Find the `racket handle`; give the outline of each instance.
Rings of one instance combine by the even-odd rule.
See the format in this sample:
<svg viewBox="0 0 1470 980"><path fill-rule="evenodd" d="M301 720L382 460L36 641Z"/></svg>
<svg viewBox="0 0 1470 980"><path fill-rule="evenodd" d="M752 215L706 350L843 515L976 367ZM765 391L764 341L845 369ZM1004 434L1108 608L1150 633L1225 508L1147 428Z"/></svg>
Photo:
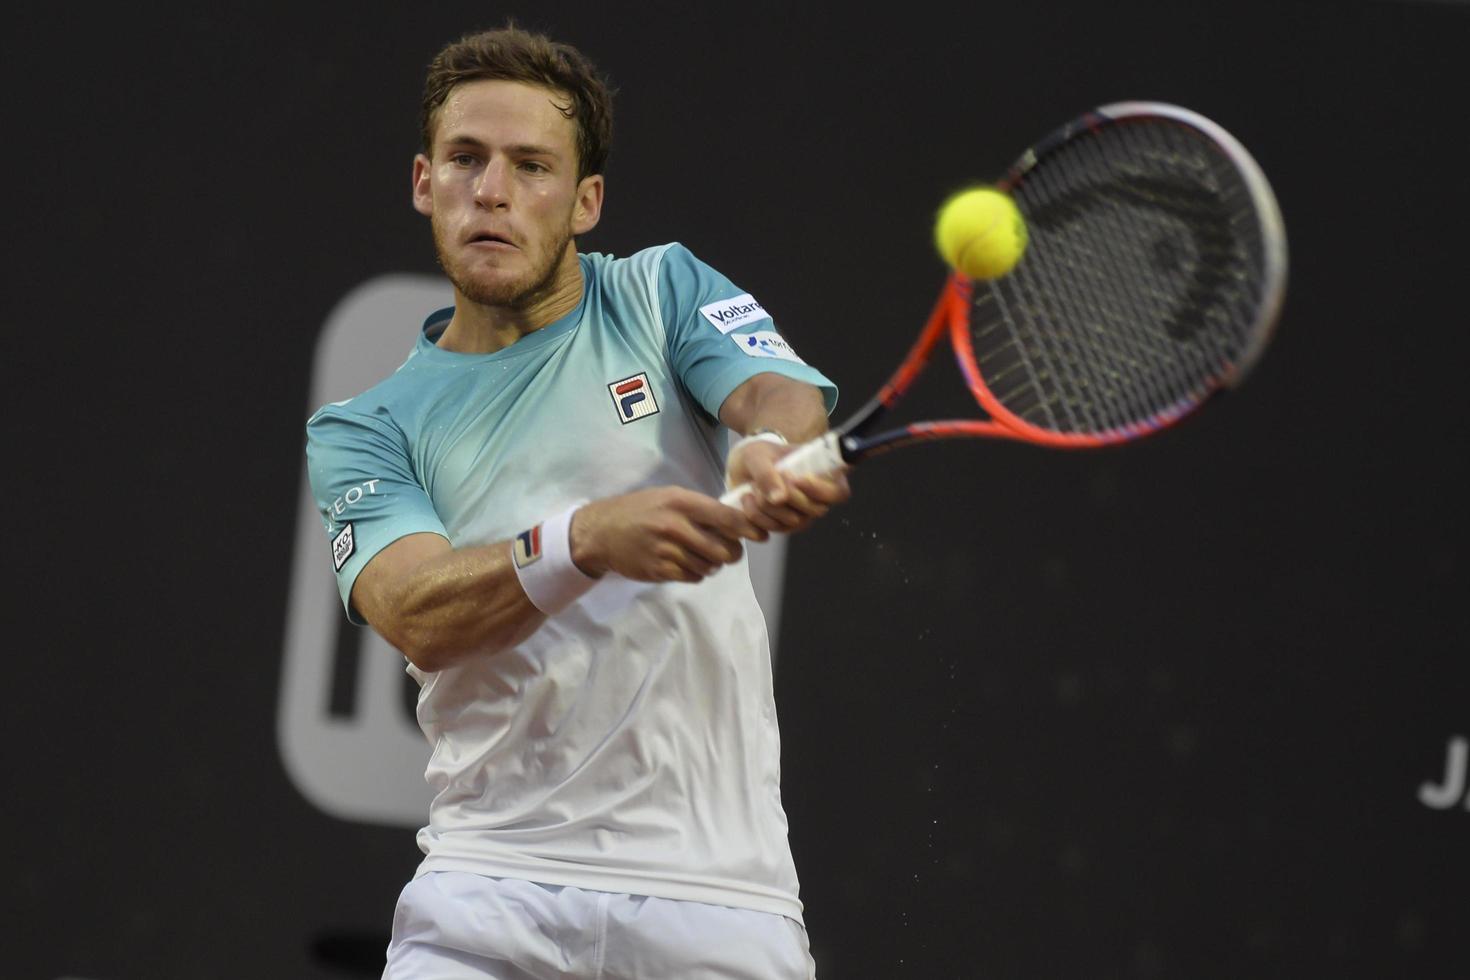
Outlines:
<svg viewBox="0 0 1470 980"><path fill-rule="evenodd" d="M836 472L846 468L840 449L838 432L830 431L824 435L799 446L778 460L776 469L794 476L821 475ZM725 492L719 499L722 504L739 508L744 498L755 490L752 484L744 483Z"/></svg>

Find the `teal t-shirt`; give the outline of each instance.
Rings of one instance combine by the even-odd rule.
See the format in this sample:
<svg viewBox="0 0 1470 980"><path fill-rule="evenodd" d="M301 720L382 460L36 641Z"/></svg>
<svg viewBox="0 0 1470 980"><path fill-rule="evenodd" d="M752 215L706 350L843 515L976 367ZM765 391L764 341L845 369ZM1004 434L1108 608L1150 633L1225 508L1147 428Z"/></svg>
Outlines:
<svg viewBox="0 0 1470 980"><path fill-rule="evenodd" d="M585 290L575 310L493 354L460 354L434 346L453 311L441 310L428 317L408 358L392 376L353 399L321 407L306 424L310 483L328 535L340 592L352 621L363 622L349 603L354 579L374 555L405 534L439 533L457 547L507 539L577 501L602 498L650 486L676 484L719 495L727 436L718 423L719 406L738 385L761 372L779 373L820 387L830 413L837 398L834 384L795 355L760 302L676 242L619 258L601 254L579 255Z"/></svg>

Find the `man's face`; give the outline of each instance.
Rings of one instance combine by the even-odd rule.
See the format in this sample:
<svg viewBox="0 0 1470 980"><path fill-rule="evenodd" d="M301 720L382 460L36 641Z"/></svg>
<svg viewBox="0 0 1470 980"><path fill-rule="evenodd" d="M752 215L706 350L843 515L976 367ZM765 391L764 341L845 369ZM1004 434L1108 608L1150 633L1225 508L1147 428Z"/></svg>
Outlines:
<svg viewBox="0 0 1470 980"><path fill-rule="evenodd" d="M474 302L490 306L525 307L553 285L565 263L576 261L571 237L592 229L601 213L602 177L598 174L577 180L576 125L556 108L566 100L547 89L515 81L479 80L455 87L438 111L431 156L418 155L414 161L413 196L415 209L431 217L435 243L441 265L459 292Z"/></svg>

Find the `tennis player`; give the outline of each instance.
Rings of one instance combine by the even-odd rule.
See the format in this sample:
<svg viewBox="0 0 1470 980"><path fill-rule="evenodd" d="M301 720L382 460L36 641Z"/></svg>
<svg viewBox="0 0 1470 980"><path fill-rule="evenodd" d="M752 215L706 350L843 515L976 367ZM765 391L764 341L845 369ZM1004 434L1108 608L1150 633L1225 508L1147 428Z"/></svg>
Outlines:
<svg viewBox="0 0 1470 980"><path fill-rule="evenodd" d="M421 690L416 715L433 749L426 776L436 795L418 843L425 857L398 901L384 976L394 980L604 978L806 980L814 976L779 789L779 747L767 633L749 581L742 543L804 528L850 494L843 477L788 479L773 464L792 444L823 432L836 388L792 351L759 301L676 242L621 257L578 253L574 240L599 222L611 128L611 95L596 69L575 48L511 26L452 42L430 63L423 100L423 152L413 160L412 203L430 219L439 260L454 288L454 307L430 314L398 372L356 398L322 407L307 423L309 469L348 618L373 627L404 654ZM740 510L717 501L727 482L757 485Z"/></svg>

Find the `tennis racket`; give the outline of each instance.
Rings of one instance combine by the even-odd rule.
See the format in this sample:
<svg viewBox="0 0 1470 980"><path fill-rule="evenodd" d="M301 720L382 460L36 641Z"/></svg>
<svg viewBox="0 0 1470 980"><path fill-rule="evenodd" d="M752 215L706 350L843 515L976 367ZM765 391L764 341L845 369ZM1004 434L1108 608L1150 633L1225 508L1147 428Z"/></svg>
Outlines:
<svg viewBox="0 0 1470 980"><path fill-rule="evenodd" d="M1245 148L1219 125L1188 109L1163 103L1127 102L1099 107L1054 130L1020 157L995 186L1011 195L1027 224L1030 241L1019 263L1003 277L983 282L952 272L923 330L902 362L876 395L841 426L785 455L777 467L798 475L832 472L900 447L941 438L1006 438L1059 449L1095 448L1138 440L1173 425L1246 378L1271 340L1286 290L1287 248L1283 221L1268 180ZM970 391L987 418L922 421L880 431L877 426L910 389L946 333ZM736 506L750 485L728 490L721 501Z"/></svg>

